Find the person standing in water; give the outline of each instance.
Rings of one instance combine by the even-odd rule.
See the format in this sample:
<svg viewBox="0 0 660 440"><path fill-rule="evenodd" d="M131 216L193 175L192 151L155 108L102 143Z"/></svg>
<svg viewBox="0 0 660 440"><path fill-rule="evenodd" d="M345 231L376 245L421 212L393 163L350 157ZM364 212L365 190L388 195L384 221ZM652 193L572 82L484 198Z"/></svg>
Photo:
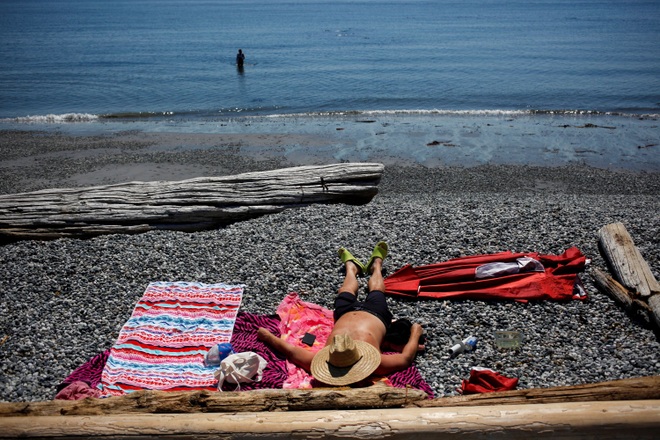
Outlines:
<svg viewBox="0 0 660 440"><path fill-rule="evenodd" d="M243 67L245 58L245 56L241 49L238 49L238 52L236 56L236 63L239 68Z"/></svg>

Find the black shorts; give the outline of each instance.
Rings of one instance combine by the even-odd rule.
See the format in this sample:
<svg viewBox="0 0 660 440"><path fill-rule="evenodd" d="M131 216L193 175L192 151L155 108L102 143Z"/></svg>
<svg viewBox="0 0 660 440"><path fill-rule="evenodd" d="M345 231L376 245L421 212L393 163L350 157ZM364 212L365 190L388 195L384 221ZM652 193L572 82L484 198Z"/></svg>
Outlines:
<svg viewBox="0 0 660 440"><path fill-rule="evenodd" d="M358 301L355 295L349 292L340 292L335 299L333 316L335 322L346 313L352 311L365 311L370 313L379 318L384 324L386 329L390 327L393 317L388 308L385 296L383 292L375 290L368 293L364 302Z"/></svg>

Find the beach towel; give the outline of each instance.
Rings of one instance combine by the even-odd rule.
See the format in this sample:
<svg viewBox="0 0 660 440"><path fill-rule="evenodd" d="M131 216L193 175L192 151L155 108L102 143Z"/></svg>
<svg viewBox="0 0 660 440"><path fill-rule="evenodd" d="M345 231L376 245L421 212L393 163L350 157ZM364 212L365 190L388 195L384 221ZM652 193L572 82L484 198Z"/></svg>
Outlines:
<svg viewBox="0 0 660 440"><path fill-rule="evenodd" d="M285 360L282 355L272 350L262 342L257 339L257 330L261 327L268 329L275 335L280 335L279 326L279 317L276 315L267 315L255 314L244 312L239 312L236 321L233 334L231 340L231 344L235 352L247 352L251 351L257 353L267 361L267 365L262 373L262 378L260 382L241 384L241 391L261 389L281 389L283 384L287 377L287 369ZM234 391L237 386L225 383L222 387L222 391Z"/></svg>
<svg viewBox="0 0 660 440"><path fill-rule="evenodd" d="M241 385L241 390L266 389L276 389L283 388L286 381L292 383L295 377L291 378L288 365L283 356L273 351L263 343L257 340L257 330L261 327L266 328L276 336L280 336L281 318L277 315L263 315L239 312L236 319L231 340L231 344L236 352L254 351L267 360L268 364L264 370L261 382ZM111 349L108 349L92 358L69 375L57 390L58 392L76 381L83 380L93 386L101 382L102 374ZM405 370L391 374L388 378L390 385L403 388L409 386L426 392L432 399L433 391L421 375L417 367L413 365ZM225 391L233 391L236 387L232 384L224 384L221 388ZM327 330L320 330L320 334Z"/></svg>
<svg viewBox="0 0 660 440"><path fill-rule="evenodd" d="M103 397L122 394L143 389L174 391L215 390L218 383L213 374L218 367L204 365L204 355L215 344L230 341L243 294L244 285L208 284L188 282L155 282L149 284L142 298L138 301L130 318L125 324L111 350L102 373L100 388Z"/></svg>
<svg viewBox="0 0 660 440"><path fill-rule="evenodd" d="M312 347L305 346L316 351L324 346L333 324L332 313L327 309L312 303L301 301L297 293L290 293L282 302L277 310L282 315L262 315L240 312L237 318L231 343L236 352L253 351L259 354L267 360L268 364L263 373L262 381L249 384L241 385L241 390L280 388L293 388L297 385L301 388L308 388L316 386L326 386L317 382L303 370L287 362L283 355L272 350L262 342L257 340L257 331L260 326L266 328L276 336L285 335L286 340L293 341L298 345L305 332L315 333L318 337ZM434 395L433 390L423 378L415 364L404 370L393 373L386 377L384 382L388 385L401 388L412 387L423 391L432 399ZM306 329L303 324L297 322L294 317L298 317L313 326ZM223 390L229 391L233 390L233 386L225 384ZM329 323L326 316L330 317Z"/></svg>
<svg viewBox="0 0 660 440"><path fill-rule="evenodd" d="M333 313L328 309L312 303L302 301L296 293L289 293L277 308L277 313L280 318L279 330L282 338L294 345L316 353L324 347L334 325ZM313 388L311 384L313 377L303 369L286 360L288 377L283 384L283 389ZM306 332L316 336L314 343L310 346L301 341Z"/></svg>

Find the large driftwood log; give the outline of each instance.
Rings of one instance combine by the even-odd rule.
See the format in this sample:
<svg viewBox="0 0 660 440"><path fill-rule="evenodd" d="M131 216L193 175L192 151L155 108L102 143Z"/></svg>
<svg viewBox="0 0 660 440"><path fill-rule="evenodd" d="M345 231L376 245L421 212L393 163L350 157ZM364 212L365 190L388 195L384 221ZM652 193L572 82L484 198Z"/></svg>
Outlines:
<svg viewBox="0 0 660 440"><path fill-rule="evenodd" d="M315 203L338 203L361 204L369 202L377 193L384 166L376 163L344 163L319 166L306 166L220 177L207 177L178 181L138 182L83 188L54 189L0 196L0 241L23 239L51 239L63 237L85 237L114 233L136 233L159 229L191 231L213 228L249 218Z"/></svg>
<svg viewBox="0 0 660 440"><path fill-rule="evenodd" d="M660 399L660 375L590 384L549 388L518 390L490 393L428 399L425 393L415 389L403 389L380 386L353 389L341 388L302 390L267 390L236 392L211 392L205 391L183 392L139 391L122 396L99 399L88 398L76 401L55 401L8 403L0 403L0 417L30 416L85 415L146 413L167 414L205 412L285 411L369 408L381 408L406 406L429 407L447 407L516 404L537 404L571 402Z"/></svg>
<svg viewBox="0 0 660 440"><path fill-rule="evenodd" d="M599 247L602 255L606 260L615 278L624 286L630 290L636 295L646 299L655 294L660 294L660 285L655 278L648 265L635 245L632 238L622 223L612 223L602 227L599 232Z"/></svg>
<svg viewBox="0 0 660 440"><path fill-rule="evenodd" d="M0 438L84 438L100 436L111 439L128 438L283 438L300 437L329 438L437 438L444 435L459 435L464 438L487 438L494 436L525 439L538 436L553 438L655 438L660 425L660 376L567 387L524 390L424 400L412 396L412 390L395 390L379 387L363 389L291 390L270 390L236 393L184 393L138 392L119 398L97 399L69 402L53 402L62 406L41 406L49 402L15 403L0 404ZM381 402L396 402L395 406L408 405L404 408L352 409L369 399L365 392ZM111 399L124 401L128 406L118 412ZM242 402L247 406L239 406L238 393L246 397ZM383 392L401 393L395 399ZM269 411L254 412L255 407ZM166 393L172 397L161 401ZM95 410L90 409L96 404L101 405ZM289 412L272 412L285 409Z"/></svg>
<svg viewBox="0 0 660 440"><path fill-rule="evenodd" d="M173 414L178 413L213 412L282 411L296 411L329 409L374 408L400 407L416 401L427 399L426 393L416 389L405 389L382 386L372 386L367 388L345 389L284 390L275 389L235 392L212 392L206 391L184 392L138 391L126 395L101 399L90 398L74 401L56 400L52 401L19 403L0 403L0 417L24 416L89 415L147 413Z"/></svg>
<svg viewBox="0 0 660 440"><path fill-rule="evenodd" d="M654 276L648 264L642 256L625 227L622 223L612 223L601 228L599 232L599 250L606 261L615 278L636 297L646 302L652 313L654 324L660 329L660 285Z"/></svg>
<svg viewBox="0 0 660 440"><path fill-rule="evenodd" d="M656 439L660 426L660 401L656 400L634 401L564 403L533 405L509 405L455 408L401 408L393 409L298 411L285 413L259 412L200 414L140 414L101 416L39 417L0 417L0 438L81 438L102 437L106 439L137 438L226 439L329 438L430 439L454 437L473 439L497 438L518 439L541 438L563 439L590 438L606 439L639 438Z"/></svg>

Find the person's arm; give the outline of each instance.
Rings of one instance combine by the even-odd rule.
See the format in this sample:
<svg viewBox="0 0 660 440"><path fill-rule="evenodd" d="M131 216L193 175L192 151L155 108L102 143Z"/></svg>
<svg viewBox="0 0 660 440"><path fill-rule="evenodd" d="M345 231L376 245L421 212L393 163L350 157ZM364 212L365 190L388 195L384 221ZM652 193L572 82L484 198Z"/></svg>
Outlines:
<svg viewBox="0 0 660 440"><path fill-rule="evenodd" d="M394 372L403 370L407 368L412 364L419 347L419 340L423 332L422 327L418 324L412 324L409 340L403 348L401 353L385 355L381 355L381 363L374 373L383 376Z"/></svg>
<svg viewBox="0 0 660 440"><path fill-rule="evenodd" d="M301 347L296 346L272 334L271 332L264 328L259 328L257 334L258 340L262 341L272 349L279 352L285 356L287 360L309 373L312 360L315 354L312 352Z"/></svg>

